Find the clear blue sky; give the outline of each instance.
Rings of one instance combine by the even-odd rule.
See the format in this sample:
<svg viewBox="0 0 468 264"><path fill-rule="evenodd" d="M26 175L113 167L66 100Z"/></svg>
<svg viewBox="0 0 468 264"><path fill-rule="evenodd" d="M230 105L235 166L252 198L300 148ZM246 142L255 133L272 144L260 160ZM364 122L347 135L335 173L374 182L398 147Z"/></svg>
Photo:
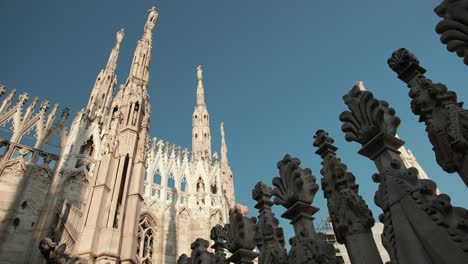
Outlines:
<svg viewBox="0 0 468 264"><path fill-rule="evenodd" d="M152 105L151 135L188 148L191 144L191 116L195 105L196 83L195 66L203 64L206 99L211 118L214 149L220 150L219 123L225 121L229 158L234 175L237 201L247 205L254 211L250 192L258 180L271 184L271 179L277 175L276 163L286 153L299 157L305 167L311 167L319 182L320 161L312 145L314 132L320 128L327 130L335 139L339 155L357 177L361 193L377 217L381 210L374 205L373 198L377 185L370 180L376 170L372 162L356 154L359 145L345 142L338 116L346 108L341 98L359 79L380 99L387 100L402 120L399 132L431 178L437 182L441 190L450 193L453 204L467 207L467 190L458 175L445 173L437 165L423 126L411 112L407 88L387 66L386 61L394 50L403 46L415 53L428 71L427 76L457 92L460 101L468 100L468 68L453 54L448 53L439 41L434 29L438 19L432 9L441 1L425 0L364 1L252 0L223 1L214 0L182 1L178 0L140 1L107 0L93 1L0 1L0 83L71 108L74 113L84 107L98 72L105 66L109 53L115 42L115 33L122 26L126 29L117 71L119 84L126 80L135 45L142 34L148 8L156 4L160 16L154 31L154 42L149 91ZM320 190L314 204L322 209L316 218L324 218L327 208Z"/></svg>

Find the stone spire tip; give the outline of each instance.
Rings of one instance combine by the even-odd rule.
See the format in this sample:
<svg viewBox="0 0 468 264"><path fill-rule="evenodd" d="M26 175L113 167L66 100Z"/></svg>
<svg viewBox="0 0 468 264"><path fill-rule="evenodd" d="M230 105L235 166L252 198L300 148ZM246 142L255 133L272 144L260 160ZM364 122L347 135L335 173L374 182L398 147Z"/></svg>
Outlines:
<svg viewBox="0 0 468 264"><path fill-rule="evenodd" d="M363 81L358 81L358 86L361 91L367 91L366 87L364 85Z"/></svg>
<svg viewBox="0 0 468 264"><path fill-rule="evenodd" d="M202 76L203 70L201 65L198 65L196 69L197 71L197 76L198 80L202 80L203 78L203 74Z"/></svg>
<svg viewBox="0 0 468 264"><path fill-rule="evenodd" d="M116 34L117 43L120 44L125 34L124 33L124 28L122 27Z"/></svg>

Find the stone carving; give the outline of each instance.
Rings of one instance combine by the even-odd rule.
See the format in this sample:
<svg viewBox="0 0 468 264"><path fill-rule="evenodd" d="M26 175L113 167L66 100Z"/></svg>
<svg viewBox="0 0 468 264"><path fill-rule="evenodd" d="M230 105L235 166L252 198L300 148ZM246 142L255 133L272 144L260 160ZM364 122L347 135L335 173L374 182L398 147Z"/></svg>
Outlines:
<svg viewBox="0 0 468 264"><path fill-rule="evenodd" d="M59 246L55 243L49 238L43 238L39 244L39 248L47 263L50 264L85 264L86 262L78 257L69 255L66 251L66 244L62 244Z"/></svg>
<svg viewBox="0 0 468 264"><path fill-rule="evenodd" d="M9 184L18 184L20 180L24 175L26 171L26 166L25 161L23 155L20 155L20 156L11 160L5 162L1 169L0 170L0 182L3 181Z"/></svg>
<svg viewBox="0 0 468 264"><path fill-rule="evenodd" d="M272 193L272 188L264 183L262 182L258 182L252 192L252 198L257 201L255 208L259 209L259 218L257 224L256 238L257 246L260 251L259 260L259 264L268 263L275 263L279 264L283 263L287 263L287 253L285 247L283 229L279 227L279 222L276 218L271 209L274 203L271 201Z"/></svg>
<svg viewBox="0 0 468 264"><path fill-rule="evenodd" d="M434 150L438 164L447 172L452 173L457 172L468 187L468 144L468 111L462 108L463 103L457 101L456 93L448 90L446 86L440 83L435 84L424 76L426 70L420 66L416 57L406 49L399 49L393 53L391 57L388 61L389 66L398 74L398 77L406 83L410 89L409 95L412 99L411 104L411 108L414 114L420 116L420 121L425 123L428 136Z"/></svg>
<svg viewBox="0 0 468 264"><path fill-rule="evenodd" d="M309 168L303 169L300 166L300 160L287 155L277 164L280 176L273 179L275 203L284 206L287 210L281 217L291 220L295 231L295 236L290 239L291 249L288 256L288 264L299 263L336 263L335 251L334 247L318 237L313 224L313 216L319 209L310 205L318 189L315 177L311 174L312 172Z"/></svg>
<svg viewBox="0 0 468 264"><path fill-rule="evenodd" d="M355 182L355 178L353 174L347 171L347 166L337 157L335 151L338 149L333 145L334 141L324 130L318 130L314 136L315 140L313 145L319 149L315 152L323 158L321 173L323 177L321 182L324 195L327 200L327 204L335 235L338 243L345 244L352 263L382 263L379 252L373 239L371 229L375 222L372 216L372 213L363 199L358 193L358 186Z"/></svg>
<svg viewBox="0 0 468 264"><path fill-rule="evenodd" d="M351 109L353 112L346 111L340 114L340 120L344 122L342 129L345 134L346 141L355 141L362 144L373 138L379 133L384 133L392 136L396 134L396 130L395 126L400 123L400 119L395 116L395 112L392 108L388 108L388 103L384 101L379 101L373 97L372 93L364 93L359 99L360 104L356 104L357 98L361 93L359 86L355 85L348 94L346 94L343 98L346 104L351 105L356 108ZM365 129L360 129L359 124L365 125ZM376 123L376 120L384 120L380 123ZM355 113L362 113L358 115L352 115Z"/></svg>
<svg viewBox="0 0 468 264"><path fill-rule="evenodd" d="M379 183L379 188L375 195L375 202L384 212L378 217L384 224L383 243L387 250L393 263L466 263L468 259L468 229L466 229L466 221L468 213L464 208L451 207L449 197L443 194L436 195L436 184L430 180L417 178L417 170L413 168L407 169L403 166L398 149L405 143L394 136L399 122L388 122L389 119L399 120L388 106L375 98L376 103L370 105L366 103L372 95L369 91L358 91L354 88L343 98L351 111L341 115L340 119L344 122L343 131L347 135L351 131L353 135L361 135L373 130L375 136L366 140L360 140L364 137L356 136L348 139L358 142L363 146L359 153L374 161L380 173L373 176L373 180ZM369 115L374 108L380 108L381 115ZM390 128L384 124L394 125Z"/></svg>
<svg viewBox="0 0 468 264"><path fill-rule="evenodd" d="M209 245L209 241L199 238L198 237L191 245L192 252L191 255L191 263L194 264L209 264L213 263L211 261L214 255L211 253L207 251Z"/></svg>
<svg viewBox="0 0 468 264"><path fill-rule="evenodd" d="M433 10L440 17L444 19L436 25L436 32L441 35L440 39L442 43L447 45L447 50L451 52L455 52L458 56L464 59L464 63L468 66L468 20L466 19L468 16L468 0L445 0Z"/></svg>
<svg viewBox="0 0 468 264"><path fill-rule="evenodd" d="M240 209L232 208L229 213L229 223L224 226L226 242L226 246L228 250L233 254L228 260L237 264L244 263L251 263L256 258L258 254L252 251L256 245L255 241L256 219L254 218L249 218L242 214Z"/></svg>
<svg viewBox="0 0 468 264"><path fill-rule="evenodd" d="M190 258L185 254L182 254L178 259L176 263L179 264L190 264L192 263Z"/></svg>
<svg viewBox="0 0 468 264"><path fill-rule="evenodd" d="M214 241L214 243L212 247L215 251L212 262L214 264L224 264L228 263L227 260L225 250L226 245L225 244L225 234L223 226L219 225L214 226L211 230L210 238Z"/></svg>

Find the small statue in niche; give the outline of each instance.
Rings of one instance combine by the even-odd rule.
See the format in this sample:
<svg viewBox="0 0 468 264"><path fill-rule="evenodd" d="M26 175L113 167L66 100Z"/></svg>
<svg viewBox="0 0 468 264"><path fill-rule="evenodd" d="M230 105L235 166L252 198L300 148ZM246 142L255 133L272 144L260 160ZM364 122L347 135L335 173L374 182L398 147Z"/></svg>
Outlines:
<svg viewBox="0 0 468 264"><path fill-rule="evenodd" d="M138 115L139 111L139 104L137 101L134 106L134 110L132 118L132 125L136 125Z"/></svg>
<svg viewBox="0 0 468 264"><path fill-rule="evenodd" d="M200 176L197 182L197 192L205 192L205 186L203 181L201 177Z"/></svg>
<svg viewBox="0 0 468 264"><path fill-rule="evenodd" d="M217 188L216 184L214 184L210 186L211 188L211 190L212 194L216 194L217 192Z"/></svg>

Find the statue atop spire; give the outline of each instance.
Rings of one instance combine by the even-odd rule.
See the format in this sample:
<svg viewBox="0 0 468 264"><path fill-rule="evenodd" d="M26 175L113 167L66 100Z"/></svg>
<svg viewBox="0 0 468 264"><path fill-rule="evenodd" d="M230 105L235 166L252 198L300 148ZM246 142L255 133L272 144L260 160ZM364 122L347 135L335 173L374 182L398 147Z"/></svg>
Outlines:
<svg viewBox="0 0 468 264"><path fill-rule="evenodd" d="M196 104L193 115L192 124L192 150L194 154L192 156L193 160L211 160L211 136L209 124L209 116L205 102L204 95L204 88L202 78L203 70L200 64L196 69L198 82L197 86L196 99Z"/></svg>
<svg viewBox="0 0 468 264"><path fill-rule="evenodd" d="M116 34L116 42L115 46L111 52L106 68L112 71L115 71L119 54L120 45L124 37L124 30L122 27Z"/></svg>
<svg viewBox="0 0 468 264"><path fill-rule="evenodd" d="M203 70L201 65L198 65L197 69L196 67L197 71L197 77L200 82L203 78L202 73L203 75Z"/></svg>
<svg viewBox="0 0 468 264"><path fill-rule="evenodd" d="M204 94L203 77L203 70L201 65L200 65L196 68L197 72L197 77L198 81L197 90L197 105L205 105Z"/></svg>
<svg viewBox="0 0 468 264"><path fill-rule="evenodd" d="M144 35L143 37L149 40L151 40L152 36L152 31L154 27L158 17L158 13L155 7L153 6L152 8L148 10L148 14L149 13L147 21L144 28Z"/></svg>
<svg viewBox="0 0 468 264"><path fill-rule="evenodd" d="M117 45L118 44L119 46L124 36L124 28L121 28L120 31L119 30L116 34Z"/></svg>
<svg viewBox="0 0 468 264"><path fill-rule="evenodd" d="M149 80L149 68L151 59L152 41L152 32L155 26L158 16L158 14L155 7L152 7L148 12L148 17L144 27L144 32L142 38L138 42L137 46L135 49L132 65L130 70L129 79L132 79L132 81L141 82L147 84Z"/></svg>
<svg viewBox="0 0 468 264"><path fill-rule="evenodd" d="M88 111L88 116L90 120L94 120L96 117L100 120L102 116L106 116L109 114L111 102L114 91L117 81L117 77L115 73L117 65L119 55L120 45L124 37L124 33L123 28L116 33L116 43L109 56L107 64L105 68L101 70L97 77L89 99L87 107Z"/></svg>

